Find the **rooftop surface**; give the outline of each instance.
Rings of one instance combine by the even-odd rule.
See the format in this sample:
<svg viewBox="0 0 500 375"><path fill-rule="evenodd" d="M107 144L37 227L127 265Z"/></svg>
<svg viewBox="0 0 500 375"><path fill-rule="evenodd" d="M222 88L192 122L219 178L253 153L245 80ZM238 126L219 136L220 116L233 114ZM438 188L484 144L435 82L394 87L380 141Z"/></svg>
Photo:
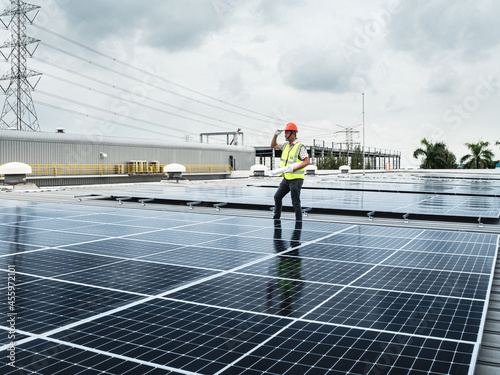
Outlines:
<svg viewBox="0 0 500 375"><path fill-rule="evenodd" d="M249 179L236 180L123 185L4 191L0 193L1 268L5 293L3 308L10 321L0 326L5 333L0 342L6 358L13 349L16 369L3 362L5 374L69 374L399 374L498 374L499 328L499 301L497 257L500 226L495 215L480 223L473 214L465 217L413 212L404 219L399 212L376 212L368 217L363 206L347 210L312 208L301 224L292 220L292 212L285 212L281 221L271 220L272 192L277 179ZM426 181L425 195L435 185L435 194L450 192L464 201L474 195L498 201L497 181L463 181ZM309 178L305 187L358 190L374 192L373 184L382 183L381 176L376 180ZM421 191L422 181L405 177L406 181L385 181L385 190L394 189L397 183L408 185L397 196ZM15 304L8 300L9 273L15 275ZM427 199L425 206L429 209L439 196ZM16 336L14 350L10 345L13 328ZM216 209L213 202L225 203Z"/></svg>

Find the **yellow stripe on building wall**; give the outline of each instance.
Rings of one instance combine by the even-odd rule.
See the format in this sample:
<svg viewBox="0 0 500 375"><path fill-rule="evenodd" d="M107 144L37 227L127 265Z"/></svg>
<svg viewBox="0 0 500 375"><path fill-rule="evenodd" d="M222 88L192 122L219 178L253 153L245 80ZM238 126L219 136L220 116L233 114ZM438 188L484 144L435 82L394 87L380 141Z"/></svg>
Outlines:
<svg viewBox="0 0 500 375"><path fill-rule="evenodd" d="M134 175L144 175L163 174L163 167L166 165L154 164L143 164L139 165L125 164L32 164L32 176L54 176L97 175L121 175L125 174ZM231 173L232 169L230 165L216 165L194 164L184 165L186 168L186 173Z"/></svg>

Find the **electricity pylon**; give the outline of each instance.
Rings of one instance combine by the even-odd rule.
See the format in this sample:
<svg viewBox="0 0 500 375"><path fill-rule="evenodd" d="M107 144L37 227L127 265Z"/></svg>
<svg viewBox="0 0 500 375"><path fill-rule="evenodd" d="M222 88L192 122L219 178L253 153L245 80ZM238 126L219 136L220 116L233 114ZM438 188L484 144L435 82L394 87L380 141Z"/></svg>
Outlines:
<svg viewBox="0 0 500 375"><path fill-rule="evenodd" d="M42 74L27 68L27 56L32 57L38 45L39 40L27 36L26 31L27 23L32 24L39 10L40 6L29 4L21 0L11 0L11 4L0 15L0 21L6 29L11 31L11 36L9 40L0 45L0 53L6 61L11 63L11 70L0 77L0 81L9 81L7 88L0 86L6 97L2 112L0 118L0 129L6 129L28 131L40 131L38 120L31 94L41 77L39 77L33 85L28 79ZM1 51L6 48L10 48L10 52L6 55ZM36 10L34 16L30 18L27 14ZM34 45L32 44L36 44L31 50L27 47ZM9 17L8 21L4 21L5 17Z"/></svg>
<svg viewBox="0 0 500 375"><path fill-rule="evenodd" d="M349 126L336 125L342 128L343 130L336 131L335 134L341 133L345 133L346 137L346 141L345 142L347 149L352 150L353 150L355 144L353 140L353 134L355 133L359 133L359 131L355 130L353 130L361 125L362 124L359 125L349 127Z"/></svg>

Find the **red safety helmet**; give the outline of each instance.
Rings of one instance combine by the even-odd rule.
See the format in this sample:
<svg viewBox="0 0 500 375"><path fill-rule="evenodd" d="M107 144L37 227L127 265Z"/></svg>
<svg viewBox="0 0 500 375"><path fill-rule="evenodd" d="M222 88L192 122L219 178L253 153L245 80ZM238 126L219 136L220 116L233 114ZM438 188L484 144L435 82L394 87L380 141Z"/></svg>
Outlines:
<svg viewBox="0 0 500 375"><path fill-rule="evenodd" d="M298 132L298 130L297 126L293 123L288 123L285 128L284 130L287 131L294 131Z"/></svg>

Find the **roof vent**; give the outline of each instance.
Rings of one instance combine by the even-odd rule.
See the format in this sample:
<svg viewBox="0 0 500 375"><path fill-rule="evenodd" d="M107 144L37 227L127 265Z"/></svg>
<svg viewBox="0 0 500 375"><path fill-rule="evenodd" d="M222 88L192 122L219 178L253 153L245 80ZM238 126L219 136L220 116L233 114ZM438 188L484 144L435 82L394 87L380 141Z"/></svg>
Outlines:
<svg viewBox="0 0 500 375"><path fill-rule="evenodd" d="M339 167L339 170L341 174L349 174L351 168L347 165L343 165Z"/></svg>
<svg viewBox="0 0 500 375"><path fill-rule="evenodd" d="M316 175L317 167L318 166L312 165L308 165L305 169L305 174L308 175Z"/></svg>
<svg viewBox="0 0 500 375"><path fill-rule="evenodd" d="M258 164L254 164L256 165L251 166L250 171L255 177L264 177L266 172L269 169L264 165Z"/></svg>
<svg viewBox="0 0 500 375"><path fill-rule="evenodd" d="M14 185L21 183L26 183L26 175L32 173L32 169L31 166L23 163L15 162L10 162L0 166L0 175L5 175L5 184Z"/></svg>
<svg viewBox="0 0 500 375"><path fill-rule="evenodd" d="M65 133L65 128L56 128L56 133Z"/></svg>
<svg viewBox="0 0 500 375"><path fill-rule="evenodd" d="M172 163L167 165L163 167L163 173L166 173L169 179L178 179L182 178L182 174L186 172L186 168L182 164Z"/></svg>

